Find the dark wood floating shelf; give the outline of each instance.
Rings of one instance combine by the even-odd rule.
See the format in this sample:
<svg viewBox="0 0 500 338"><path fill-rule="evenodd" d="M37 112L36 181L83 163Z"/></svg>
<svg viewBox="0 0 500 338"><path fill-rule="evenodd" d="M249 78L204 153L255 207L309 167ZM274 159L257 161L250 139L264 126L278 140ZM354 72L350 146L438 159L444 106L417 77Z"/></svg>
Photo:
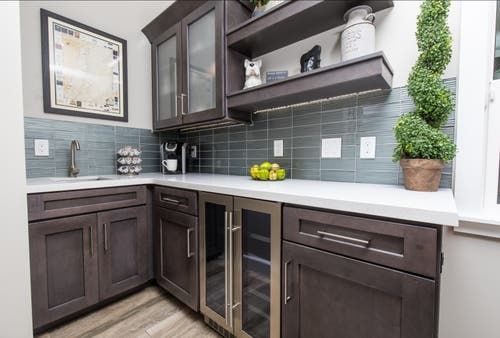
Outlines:
<svg viewBox="0 0 500 338"><path fill-rule="evenodd" d="M369 5L376 12L393 6L393 1L379 0L354 1L350 0L329 0L317 1L309 0L307 1L289 1L278 5L262 15L248 20L228 31L226 35L228 47L237 51L249 57L254 58L338 26L344 24L343 15L349 9L358 5Z"/></svg>
<svg viewBox="0 0 500 338"><path fill-rule="evenodd" d="M242 112L251 112L289 105L326 98L372 90L391 88L392 83L393 71L382 51L326 67L317 69L313 71L292 76L286 79L261 85L232 93L227 95L227 109Z"/></svg>

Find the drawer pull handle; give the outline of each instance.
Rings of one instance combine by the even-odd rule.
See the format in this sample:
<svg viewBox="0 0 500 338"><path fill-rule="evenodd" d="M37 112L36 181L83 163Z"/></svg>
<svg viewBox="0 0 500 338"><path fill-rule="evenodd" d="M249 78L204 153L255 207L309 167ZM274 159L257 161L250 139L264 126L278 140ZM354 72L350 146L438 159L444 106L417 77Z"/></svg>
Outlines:
<svg viewBox="0 0 500 338"><path fill-rule="evenodd" d="M365 246L369 246L370 242L370 240L365 240L351 237L334 234L331 233L318 230L317 233L321 236L326 236L331 237L337 239L344 240L360 244Z"/></svg>
<svg viewBox="0 0 500 338"><path fill-rule="evenodd" d="M166 197L162 197L161 199L162 201L171 203L180 204L181 202L179 200L173 199Z"/></svg>
<svg viewBox="0 0 500 338"><path fill-rule="evenodd" d="M194 252L191 252L190 241L190 235L193 230L194 232L194 228L189 228L186 230L187 242L187 258L192 258L190 257L194 256Z"/></svg>

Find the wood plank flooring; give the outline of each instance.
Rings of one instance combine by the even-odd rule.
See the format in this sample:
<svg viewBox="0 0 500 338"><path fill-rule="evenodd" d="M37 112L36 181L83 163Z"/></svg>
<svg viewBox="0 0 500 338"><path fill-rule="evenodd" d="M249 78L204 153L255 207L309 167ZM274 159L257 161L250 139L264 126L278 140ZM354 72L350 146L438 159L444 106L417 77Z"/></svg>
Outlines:
<svg viewBox="0 0 500 338"><path fill-rule="evenodd" d="M195 313L172 297L156 287L151 286L122 300L118 301L61 326L55 328L36 337L39 338L88 338L92 337L107 338L151 338L171 338L177 337L190 338L214 338L221 337L214 331L206 326L201 315Z"/></svg>

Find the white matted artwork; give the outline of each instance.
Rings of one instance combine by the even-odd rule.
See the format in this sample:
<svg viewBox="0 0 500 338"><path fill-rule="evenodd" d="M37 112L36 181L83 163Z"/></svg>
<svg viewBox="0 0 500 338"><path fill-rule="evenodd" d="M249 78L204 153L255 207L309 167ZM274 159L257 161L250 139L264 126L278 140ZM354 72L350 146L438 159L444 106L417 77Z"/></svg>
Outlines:
<svg viewBox="0 0 500 338"><path fill-rule="evenodd" d="M52 113L124 121L128 121L127 102L127 80L126 41L56 14L41 9L42 33L42 51L43 71L44 109L46 113Z"/></svg>

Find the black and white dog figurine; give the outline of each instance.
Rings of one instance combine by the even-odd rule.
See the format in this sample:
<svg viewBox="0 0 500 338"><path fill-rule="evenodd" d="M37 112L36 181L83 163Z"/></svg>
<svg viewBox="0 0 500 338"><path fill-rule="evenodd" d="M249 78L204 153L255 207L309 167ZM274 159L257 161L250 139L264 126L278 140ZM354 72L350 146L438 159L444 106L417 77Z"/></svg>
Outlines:
<svg viewBox="0 0 500 338"><path fill-rule="evenodd" d="M244 89L260 85L262 82L261 78L260 69L262 65L262 61L260 60L254 61L250 61L246 58L244 63L245 69L245 75L246 81L245 79Z"/></svg>

